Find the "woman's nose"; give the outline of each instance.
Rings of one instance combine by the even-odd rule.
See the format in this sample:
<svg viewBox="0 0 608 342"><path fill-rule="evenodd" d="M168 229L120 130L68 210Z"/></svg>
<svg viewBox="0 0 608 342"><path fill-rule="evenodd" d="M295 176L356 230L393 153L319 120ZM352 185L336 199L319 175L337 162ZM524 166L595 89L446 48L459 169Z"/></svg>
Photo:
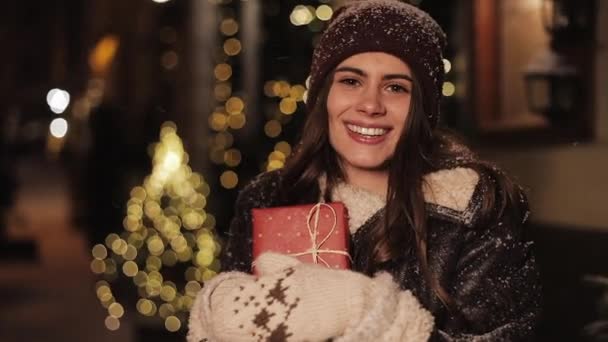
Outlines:
<svg viewBox="0 0 608 342"><path fill-rule="evenodd" d="M369 115L376 116L385 114L385 108L379 90L372 88L367 88L361 95L358 105L358 111L364 114Z"/></svg>

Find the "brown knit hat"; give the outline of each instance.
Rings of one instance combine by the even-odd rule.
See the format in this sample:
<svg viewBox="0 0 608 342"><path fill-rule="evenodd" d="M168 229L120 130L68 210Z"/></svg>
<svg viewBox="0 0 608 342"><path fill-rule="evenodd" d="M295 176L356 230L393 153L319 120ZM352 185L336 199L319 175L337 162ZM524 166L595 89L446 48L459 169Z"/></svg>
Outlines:
<svg viewBox="0 0 608 342"><path fill-rule="evenodd" d="M316 104L318 93L325 77L343 60L353 55L364 52L385 52L400 58L408 64L421 84L424 101L423 106L431 127L435 127L439 117L444 77L444 68L442 52L446 44L446 35L438 24L425 12L413 6L397 0L353 0L336 10L332 20L320 39L313 53L307 101L307 106L310 111Z"/></svg>

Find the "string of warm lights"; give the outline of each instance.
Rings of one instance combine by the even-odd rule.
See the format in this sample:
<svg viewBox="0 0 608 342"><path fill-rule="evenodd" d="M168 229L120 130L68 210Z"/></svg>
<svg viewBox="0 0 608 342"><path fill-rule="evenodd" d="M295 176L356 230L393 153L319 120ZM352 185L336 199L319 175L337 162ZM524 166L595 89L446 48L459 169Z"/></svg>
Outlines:
<svg viewBox="0 0 608 342"><path fill-rule="evenodd" d="M242 43L236 36L239 31L239 24L234 15L231 8L223 3L218 3L218 12L223 14L219 26L219 32L222 38L222 44L215 57L217 63L214 68L215 83L214 88L214 97L216 101L216 108L209 117L209 126L214 133L209 138L209 157L212 163L226 167L220 176L220 185L227 189L234 189L238 184L238 175L233 169L240 165L242 158L240 150L234 147L234 137L231 131L242 129L246 123L245 104L242 98L233 94L233 61L242 51Z"/></svg>
<svg viewBox="0 0 608 342"><path fill-rule="evenodd" d="M166 329L172 332L178 331L184 325L196 294L201 288L203 282L215 276L220 269L218 255L221 249L215 234L215 217L205 211L210 189L204 178L188 166L188 158L174 123L168 122L161 126L160 141L152 146L152 173L144 180L142 185L132 188L127 204L122 233L108 235L104 244L95 245L92 250L93 259L90 266L94 273L105 276L107 280L101 280L96 285L96 293L102 305L109 312L104 325L113 331L120 327L120 320L125 312L124 306L118 302L108 282L122 275L128 277L136 287L139 298L136 305L136 311L145 316L162 318ZM179 270L177 279L169 278ZM172 271L164 274L163 269Z"/></svg>

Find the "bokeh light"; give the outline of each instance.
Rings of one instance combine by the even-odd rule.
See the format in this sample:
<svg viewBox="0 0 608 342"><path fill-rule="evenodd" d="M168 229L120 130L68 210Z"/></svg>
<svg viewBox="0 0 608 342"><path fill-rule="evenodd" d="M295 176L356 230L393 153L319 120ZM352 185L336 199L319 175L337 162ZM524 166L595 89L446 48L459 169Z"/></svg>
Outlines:
<svg viewBox="0 0 608 342"><path fill-rule="evenodd" d="M220 182L223 187L227 189L232 189L236 187L238 183L238 175L233 171L229 170L223 172L220 177ZM201 250L197 255L197 260L200 266L208 266L213 262L212 258L210 254L206 252L208 250Z"/></svg>
<svg viewBox="0 0 608 342"><path fill-rule="evenodd" d="M333 9L329 6L324 4L317 7L316 11L316 15L320 20L325 21L326 21L330 20L333 14Z"/></svg>
<svg viewBox="0 0 608 342"><path fill-rule="evenodd" d="M58 88L54 88L48 92L46 97L47 103L52 111L57 114L62 114L69 105L70 101L70 94L66 91Z"/></svg>
<svg viewBox="0 0 608 342"><path fill-rule="evenodd" d="M452 66L451 62L447 59L444 58L443 61L444 66L444 70L446 74L449 73L452 67Z"/></svg>
<svg viewBox="0 0 608 342"><path fill-rule="evenodd" d="M220 29L221 33L227 36L231 36L235 35L238 31L239 27L238 23L232 18L223 19L220 25Z"/></svg>
<svg viewBox="0 0 608 342"><path fill-rule="evenodd" d="M61 118L55 118L50 124L49 128L51 136L58 138L62 138L67 134L68 130L68 123L65 119Z"/></svg>
<svg viewBox="0 0 608 342"><path fill-rule="evenodd" d="M456 89L455 85L451 82L444 82L442 89L442 94L447 97L453 96L456 90Z"/></svg>
<svg viewBox="0 0 608 342"><path fill-rule="evenodd" d="M241 51L242 47L241 43L238 39L234 38L229 38L231 39L226 40L223 46L224 52L229 56L233 56L238 55Z"/></svg>
<svg viewBox="0 0 608 342"><path fill-rule="evenodd" d="M280 135L282 130L282 127L280 123L276 120L270 120L265 124L264 129L265 134L269 137L274 138Z"/></svg>
<svg viewBox="0 0 608 342"><path fill-rule="evenodd" d="M224 63L222 63L217 65L214 69L214 74L216 78L217 79L221 81L225 81L229 79L232 75L232 67L228 64Z"/></svg>
<svg viewBox="0 0 608 342"><path fill-rule="evenodd" d="M314 12L311 11L309 7L302 5L295 6L290 15L290 20L293 25L297 26L301 26L309 24L315 17Z"/></svg>

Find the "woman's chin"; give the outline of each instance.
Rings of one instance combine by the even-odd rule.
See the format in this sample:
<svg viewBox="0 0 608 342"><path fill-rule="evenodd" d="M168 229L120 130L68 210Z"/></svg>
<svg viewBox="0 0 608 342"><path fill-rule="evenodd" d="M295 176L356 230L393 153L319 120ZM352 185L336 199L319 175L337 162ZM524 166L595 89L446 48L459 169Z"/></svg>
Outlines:
<svg viewBox="0 0 608 342"><path fill-rule="evenodd" d="M350 166L355 169L362 171L376 172L388 170L389 160L354 160L349 162Z"/></svg>

